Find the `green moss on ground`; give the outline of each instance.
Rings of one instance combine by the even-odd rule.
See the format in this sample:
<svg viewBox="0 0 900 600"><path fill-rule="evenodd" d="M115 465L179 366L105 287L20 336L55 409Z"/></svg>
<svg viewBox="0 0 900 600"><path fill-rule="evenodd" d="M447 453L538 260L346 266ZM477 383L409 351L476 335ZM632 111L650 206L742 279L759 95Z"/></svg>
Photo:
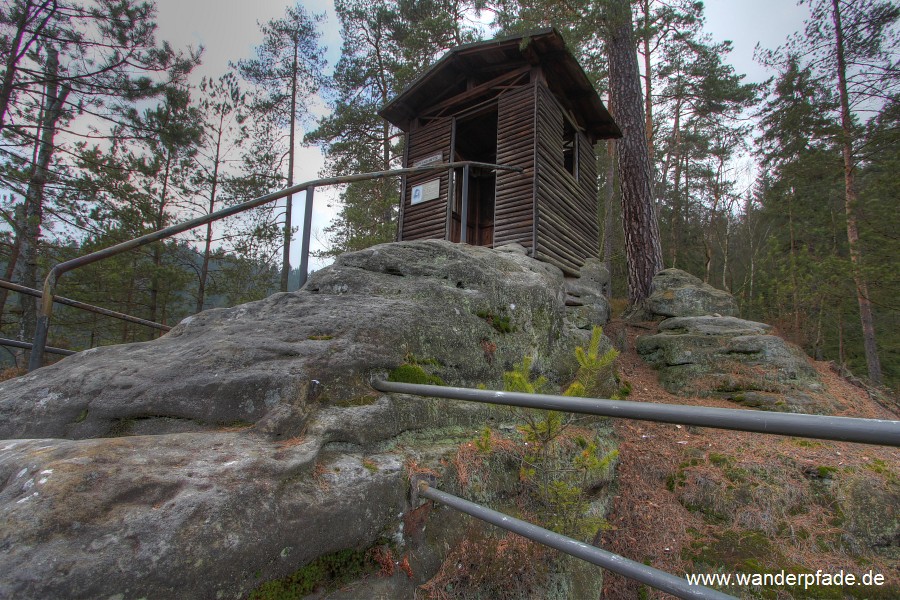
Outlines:
<svg viewBox="0 0 900 600"><path fill-rule="evenodd" d="M320 588L330 591L338 588L369 573L377 572L378 566L367 550L346 549L320 557L283 578L263 583L249 595L249 600L291 600L298 599Z"/></svg>

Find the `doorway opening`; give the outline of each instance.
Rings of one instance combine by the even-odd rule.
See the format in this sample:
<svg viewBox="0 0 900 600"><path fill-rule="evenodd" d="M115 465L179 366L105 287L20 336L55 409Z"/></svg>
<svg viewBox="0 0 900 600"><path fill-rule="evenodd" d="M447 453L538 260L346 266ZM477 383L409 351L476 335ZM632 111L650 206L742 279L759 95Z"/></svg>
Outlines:
<svg viewBox="0 0 900 600"><path fill-rule="evenodd" d="M450 240L454 242L462 241L474 245L491 247L493 243L496 184L496 173L491 169L472 167L468 169L455 169L455 186L451 215ZM498 113L496 105L488 110L475 115L455 120L454 145L454 161L475 161L496 164L497 154ZM463 237L461 224L465 218L466 224L465 233Z"/></svg>

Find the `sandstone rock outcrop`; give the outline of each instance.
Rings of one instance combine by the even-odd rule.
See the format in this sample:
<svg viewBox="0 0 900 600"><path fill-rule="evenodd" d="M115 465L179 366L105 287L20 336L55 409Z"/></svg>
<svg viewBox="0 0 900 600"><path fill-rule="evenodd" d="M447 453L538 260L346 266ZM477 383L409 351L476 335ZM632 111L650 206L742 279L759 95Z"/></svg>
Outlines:
<svg viewBox="0 0 900 600"><path fill-rule="evenodd" d="M670 269L660 272L654 279L650 307L653 312L670 316L658 324L658 333L638 338L637 351L646 361L658 369L660 382L670 393L722 397L749 407L788 412L827 412L833 408L829 402L813 395L822 390L818 377L802 350L773 334L771 326L730 316L737 305L728 293L714 289L682 271ZM703 309L718 314L696 314Z"/></svg>
<svg viewBox="0 0 900 600"><path fill-rule="evenodd" d="M378 394L368 384L372 377L390 377L400 369L451 384L502 388L503 372L530 355L541 374L562 383L577 367L572 350L590 337L589 327L605 320L605 300L591 281L568 282L559 270L521 254L431 241L382 245L339 257L333 265L314 274L303 290L228 309L211 310L186 319L158 341L86 351L30 375L0 384L0 439L0 500L4 526L0 535L0 596L23 598L76 597L242 598L262 581L285 575L319 555L345 548L360 548L401 533L409 464L439 465L439 459L489 422L499 424L508 414L461 402ZM412 556L413 568L421 578L433 558Z"/></svg>
<svg viewBox="0 0 900 600"><path fill-rule="evenodd" d="M655 276L651 284L651 294L648 300L648 309L651 313L664 317L679 317L713 315L732 316L737 315L737 305L732 296L726 292L712 287L691 274L678 269L665 269Z"/></svg>
<svg viewBox="0 0 900 600"><path fill-rule="evenodd" d="M269 431L289 436L302 430L315 406L344 404L371 393L367 380L373 373L386 373L404 362L437 361L424 367L446 381L464 385L502 382L502 372L526 354L533 356L536 366L565 379L575 366L569 350L585 336L566 316L566 282L560 270L525 256L439 242L387 244L339 257L332 266L313 274L304 289L228 309L213 309L185 319L165 337L152 342L88 350L30 376L0 385L0 439L42 437L87 438L126 433L160 433L264 422ZM579 316L578 324L588 330L590 323ZM602 309L591 310L598 317L608 314Z"/></svg>

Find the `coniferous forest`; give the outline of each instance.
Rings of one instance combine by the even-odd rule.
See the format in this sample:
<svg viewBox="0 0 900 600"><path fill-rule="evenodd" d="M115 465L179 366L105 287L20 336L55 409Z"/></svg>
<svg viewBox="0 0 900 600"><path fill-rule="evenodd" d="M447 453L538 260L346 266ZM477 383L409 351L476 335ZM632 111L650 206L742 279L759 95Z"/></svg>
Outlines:
<svg viewBox="0 0 900 600"><path fill-rule="evenodd" d="M282 16L259 25L259 43L252 55L231 57L230 71L198 80L193 73L204 58L202 52L172 47L158 36L154 3L134 0L6 0L0 14L0 279L39 289L49 268L58 263L295 184L295 148L317 146L325 155L324 177L399 168L404 138L376 113L448 49L468 42L550 26L558 28L604 99L609 89L610 15L627 11L627 0L415 0L334 0L334 17L340 21L341 48L336 64L325 62L323 17L298 4L286 7ZM873 383L900 387L900 48L898 42L900 6L888 0L803 0L812 14L806 24L780 46L755 50L770 79L751 84L729 64L731 42L715 40L706 27L703 2L684 0L634 0L630 4L644 106L643 126L651 168L651 190L664 266L681 268L736 296L743 318L768 322L818 360L832 360ZM200 310L240 303L296 287L300 275L287 264L286 244L303 218L271 205L72 272L61 279L57 294L168 325ZM325 257L395 240L400 181L381 179L341 187L336 219L321 232ZM616 141L597 144L599 248L613 275L612 296L627 304L627 274ZM158 330L61 307L55 313L50 345L75 349L154 338ZM1 337L30 341L34 333L38 300L0 288ZM1 351L7 365L23 358L10 349Z"/></svg>

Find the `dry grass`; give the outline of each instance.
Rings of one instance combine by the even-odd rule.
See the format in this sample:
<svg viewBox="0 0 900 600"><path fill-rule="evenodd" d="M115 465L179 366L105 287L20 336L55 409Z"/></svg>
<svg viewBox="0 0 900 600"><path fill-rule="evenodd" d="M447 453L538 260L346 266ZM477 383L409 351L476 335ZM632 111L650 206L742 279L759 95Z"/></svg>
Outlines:
<svg viewBox="0 0 900 600"><path fill-rule="evenodd" d="M375 546L369 553L372 559L379 565L380 569L378 576L383 577L389 577L393 575L395 566L393 552L386 546Z"/></svg>
<svg viewBox="0 0 900 600"><path fill-rule="evenodd" d="M414 574L409 562L409 554L403 556L398 565L401 571L407 575L408 579L413 579Z"/></svg>
<svg viewBox="0 0 900 600"><path fill-rule="evenodd" d="M407 481L412 481L414 475L423 474L432 476L436 478L439 476L438 472L433 469L420 465L415 461L411 459L407 459L405 463L405 467L407 475Z"/></svg>
<svg viewBox="0 0 900 600"><path fill-rule="evenodd" d="M326 491L330 489L330 485L325 476L329 473L329 469L325 465L320 462L317 462L314 467L313 472L313 480L319 489L323 491Z"/></svg>
<svg viewBox="0 0 900 600"><path fill-rule="evenodd" d="M286 449L295 447L305 442L306 438L302 436L297 436L277 441L275 444L278 448L282 449Z"/></svg>
<svg viewBox="0 0 900 600"><path fill-rule="evenodd" d="M479 444L475 442L467 442L460 445L453 459L453 464L456 471L457 479L461 487L467 487L473 474L484 470L484 461L488 454L501 453L520 456L523 449L519 444L495 431L490 429L488 440L483 440L487 447L487 451L483 448L479 448Z"/></svg>
<svg viewBox="0 0 900 600"><path fill-rule="evenodd" d="M19 367L9 367L0 371L0 382L4 381L27 374L27 369Z"/></svg>
<svg viewBox="0 0 900 600"><path fill-rule="evenodd" d="M419 595L431 599L447 600L476 597L497 599L528 597L529 592L540 587L547 574L546 563L552 550L511 533L500 536L486 535L484 526L475 524L457 546L450 551L437 574L419 588Z"/></svg>
<svg viewBox="0 0 900 600"><path fill-rule="evenodd" d="M764 531L775 559L810 569L859 569L858 563L837 544L828 545L843 532L829 507L811 501L811 476L821 467L845 470L864 469L878 461L888 465L900 465L900 450L856 444L822 441L643 422L624 419L614 421L619 440L618 491L608 520L613 527L602 536L601 547L674 574L690 573L692 550L699 544L720 538L731 530ZM612 331L624 326L628 335L617 364L621 376L632 383L632 394L627 400L690 405L737 407L725 400L671 395L659 385L655 371L644 363L633 350L636 336L647 333L647 326L614 324ZM820 399L841 399L836 415L897 420L898 416L870 399L866 393L835 374L826 363L813 363L825 387ZM603 598L628 600L639 597L641 585L606 571ZM869 555L873 567L895 583L900 575L900 566ZM702 512L685 509L694 502L722 514L711 522ZM734 488L748 489L749 498L731 499L722 491ZM668 597L661 593L644 590L651 598Z"/></svg>

